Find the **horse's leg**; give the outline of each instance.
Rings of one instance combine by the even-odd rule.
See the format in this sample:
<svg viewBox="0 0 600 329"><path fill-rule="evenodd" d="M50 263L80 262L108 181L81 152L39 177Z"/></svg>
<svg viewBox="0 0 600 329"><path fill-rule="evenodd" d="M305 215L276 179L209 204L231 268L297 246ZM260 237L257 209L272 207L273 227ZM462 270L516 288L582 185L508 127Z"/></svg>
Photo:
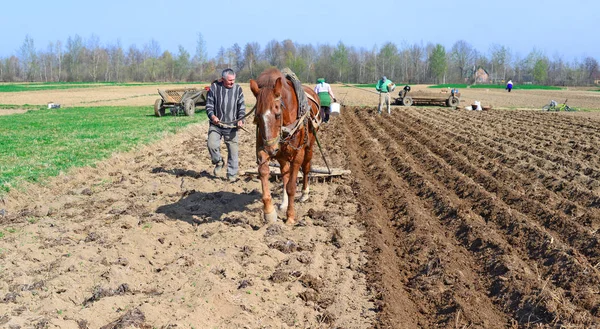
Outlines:
<svg viewBox="0 0 600 329"><path fill-rule="evenodd" d="M289 225L295 225L296 221L295 219L294 200L297 187L297 180L298 172L300 168L301 164L300 160L295 159L290 165L289 176L289 180L286 189L289 198L287 211L286 213L287 219L286 223ZM301 156L296 158L302 158Z"/></svg>
<svg viewBox="0 0 600 329"><path fill-rule="evenodd" d="M282 188L282 201L279 209L282 211L286 211L288 208L288 203L289 197L286 188L289 181L290 175L290 163L289 161L279 160L281 174L282 176L283 187Z"/></svg>
<svg viewBox="0 0 600 329"><path fill-rule="evenodd" d="M307 147L305 151L305 156L302 165L303 177L302 184L303 182L302 195L300 199L300 202L304 202L308 200L309 196L309 174L311 167L311 162L313 154L313 148L311 147Z"/></svg>
<svg viewBox="0 0 600 329"><path fill-rule="evenodd" d="M268 155L264 151L260 151L257 155L259 164L258 170L261 183L262 191L262 198L263 204L264 218L267 223L273 223L277 221L277 213L272 203L272 199L269 187L269 180L270 170L269 166Z"/></svg>

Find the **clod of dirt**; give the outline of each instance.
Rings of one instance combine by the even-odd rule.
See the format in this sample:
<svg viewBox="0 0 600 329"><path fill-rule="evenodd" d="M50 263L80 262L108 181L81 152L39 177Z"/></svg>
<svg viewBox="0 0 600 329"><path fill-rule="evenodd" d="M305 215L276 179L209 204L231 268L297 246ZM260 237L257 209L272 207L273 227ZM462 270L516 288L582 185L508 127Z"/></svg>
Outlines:
<svg viewBox="0 0 600 329"><path fill-rule="evenodd" d="M94 232L90 232L86 237L84 241L85 242L92 242L97 240L101 237L100 236L98 233Z"/></svg>
<svg viewBox="0 0 600 329"><path fill-rule="evenodd" d="M283 228L278 224L272 224L268 226L265 233L265 237L273 236L282 234L283 232Z"/></svg>
<svg viewBox="0 0 600 329"><path fill-rule="evenodd" d="M117 265L125 266L129 265L129 262L127 258L120 257L112 264Z"/></svg>
<svg viewBox="0 0 600 329"><path fill-rule="evenodd" d="M271 275L269 279L273 282L276 283L281 283L286 282L290 280L290 276L289 272L286 271L281 269L278 269Z"/></svg>
<svg viewBox="0 0 600 329"><path fill-rule="evenodd" d="M5 295L5 296L0 302L4 303L8 303L13 302L11 303L15 303L17 302L16 298L21 296L19 293L15 292L10 292Z"/></svg>
<svg viewBox="0 0 600 329"><path fill-rule="evenodd" d="M337 187L334 193L337 196L344 197L344 198L348 197L352 197L354 196L354 192L353 192L351 187L347 185L341 185Z"/></svg>
<svg viewBox="0 0 600 329"><path fill-rule="evenodd" d="M337 228L335 229L334 230L332 234L331 241L331 242L335 247L340 248L341 248L342 244L342 238L341 234Z"/></svg>
<svg viewBox="0 0 600 329"><path fill-rule="evenodd" d="M252 280L247 280L243 279L245 280L241 280L239 284L237 289L243 289L249 286L252 286L253 284Z"/></svg>
<svg viewBox="0 0 600 329"><path fill-rule="evenodd" d="M201 237L206 239L207 238L208 238L214 234L214 232L207 231L203 233L202 232Z"/></svg>
<svg viewBox="0 0 600 329"><path fill-rule="evenodd" d="M284 241L279 240L269 244L269 248L276 249L286 254L298 251L299 247L294 241L290 240Z"/></svg>
<svg viewBox="0 0 600 329"><path fill-rule="evenodd" d="M251 256L253 252L252 248L248 246L243 246L240 251L241 251L242 255L241 256L242 260L243 260Z"/></svg>
<svg viewBox="0 0 600 329"><path fill-rule="evenodd" d="M248 224L248 220L246 218L232 217L227 217L223 219L223 222L235 226L243 226Z"/></svg>
<svg viewBox="0 0 600 329"><path fill-rule="evenodd" d="M145 324L145 314L136 308L129 311L125 314L116 320L106 325L101 327L100 329L122 329L132 327L148 329L153 327L152 326Z"/></svg>
<svg viewBox="0 0 600 329"><path fill-rule="evenodd" d="M36 323L33 327L35 329L43 329L48 328L49 319L42 319Z"/></svg>
<svg viewBox="0 0 600 329"><path fill-rule="evenodd" d="M324 323L330 325L334 323L336 319L334 315L331 312L327 311L326 311L321 314L317 315L317 321L320 323Z"/></svg>
<svg viewBox="0 0 600 329"><path fill-rule="evenodd" d="M24 291L28 291L39 290L44 287L45 287L45 281L41 280L32 284L22 284L14 285L9 288L9 291L13 292Z"/></svg>
<svg viewBox="0 0 600 329"><path fill-rule="evenodd" d="M226 273L225 269L218 267L216 267L210 270L211 273L221 277L222 279L226 278Z"/></svg>
<svg viewBox="0 0 600 329"><path fill-rule="evenodd" d="M285 306L277 312L277 316L285 323L289 326L294 326L297 320L297 313L293 308L288 306Z"/></svg>
<svg viewBox="0 0 600 329"><path fill-rule="evenodd" d="M330 219L330 215L329 212L325 211L314 210L313 208L310 208L305 215L312 219L314 225L317 226L325 226L325 227L329 224L327 223Z"/></svg>
<svg viewBox="0 0 600 329"><path fill-rule="evenodd" d="M303 301L308 302L312 302L316 303L319 299L319 294L315 291L312 289L308 289L304 291L298 294L298 295Z"/></svg>
<svg viewBox="0 0 600 329"><path fill-rule="evenodd" d="M130 291L129 286L125 283L120 285L115 289L113 290L100 287L96 287L92 296L86 300L85 300L83 304L84 306L99 300L104 297L108 297L118 295L123 295Z"/></svg>
<svg viewBox="0 0 600 329"><path fill-rule="evenodd" d="M77 322L79 329L89 329L88 322L85 320L81 320L77 321Z"/></svg>
<svg viewBox="0 0 600 329"><path fill-rule="evenodd" d="M310 274L305 274L299 279L303 286L307 288L311 288L318 292L324 287L323 281L319 278L314 277Z"/></svg>
<svg viewBox="0 0 600 329"><path fill-rule="evenodd" d="M311 254L306 252L303 252L298 255L297 256L296 258L300 263L305 264L310 264L312 261L313 260Z"/></svg>

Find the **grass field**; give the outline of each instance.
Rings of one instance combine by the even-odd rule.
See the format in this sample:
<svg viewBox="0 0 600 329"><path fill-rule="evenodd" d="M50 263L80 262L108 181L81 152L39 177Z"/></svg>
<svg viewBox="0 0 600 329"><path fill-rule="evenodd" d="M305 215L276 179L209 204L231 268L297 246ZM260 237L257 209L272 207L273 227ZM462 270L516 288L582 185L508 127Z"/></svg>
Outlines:
<svg viewBox="0 0 600 329"><path fill-rule="evenodd" d="M49 82L47 83L6 83L0 84L0 92L21 92L45 90L55 90L70 89L89 88L123 86L127 87L142 86L160 85L165 83L154 82L156 83L127 83L105 82L99 82L95 83L91 82ZM195 84L207 84L200 82L170 82L169 84L177 85L178 84L186 85Z"/></svg>
<svg viewBox="0 0 600 329"><path fill-rule="evenodd" d="M505 84L501 85L481 84L477 85L457 84L440 84L438 85L431 86L428 88L472 88L477 89L475 88L492 89L505 89ZM515 85L512 89L533 90L561 90L564 88L553 86L535 85Z"/></svg>
<svg viewBox="0 0 600 329"><path fill-rule="evenodd" d="M462 89L467 88L471 88L478 89L476 88L493 89L505 89L505 85L496 85L484 84L478 85L456 84L441 84L439 85L429 86L429 88L458 88ZM512 89L535 90L562 90L563 88L558 87L554 86L532 85L515 85ZM364 88L375 88L376 84L356 84L353 86Z"/></svg>
<svg viewBox="0 0 600 329"><path fill-rule="evenodd" d="M3 155L0 159L0 194L19 186L20 181L43 182L44 178L56 175L75 166L93 165L96 161L110 157L115 152L126 151L137 145L152 142L169 133L174 133L187 125L205 120L207 116L199 114L193 117L181 116L175 117L169 116L158 118L151 115L152 110L147 107L77 107L53 110L39 110L7 116L0 116L0 147Z"/></svg>

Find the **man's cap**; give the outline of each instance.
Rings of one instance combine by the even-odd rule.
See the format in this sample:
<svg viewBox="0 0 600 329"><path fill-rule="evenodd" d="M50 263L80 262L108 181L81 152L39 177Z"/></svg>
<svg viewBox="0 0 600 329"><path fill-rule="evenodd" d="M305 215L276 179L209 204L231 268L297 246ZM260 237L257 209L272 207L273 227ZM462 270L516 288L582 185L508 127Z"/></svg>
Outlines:
<svg viewBox="0 0 600 329"><path fill-rule="evenodd" d="M386 80L387 79L386 76L382 76L382 80Z"/></svg>

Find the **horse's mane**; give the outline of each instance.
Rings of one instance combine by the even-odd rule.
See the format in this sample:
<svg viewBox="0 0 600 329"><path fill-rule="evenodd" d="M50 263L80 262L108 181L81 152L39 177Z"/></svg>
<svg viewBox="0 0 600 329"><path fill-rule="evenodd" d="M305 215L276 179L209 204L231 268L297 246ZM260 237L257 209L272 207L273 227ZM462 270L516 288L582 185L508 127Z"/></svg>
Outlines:
<svg viewBox="0 0 600 329"><path fill-rule="evenodd" d="M273 88L277 79L278 78L282 78L282 82L284 82L284 89L286 84L287 86L286 80L281 71L280 71L276 68L269 68L261 73L257 79L257 83L260 88Z"/></svg>

